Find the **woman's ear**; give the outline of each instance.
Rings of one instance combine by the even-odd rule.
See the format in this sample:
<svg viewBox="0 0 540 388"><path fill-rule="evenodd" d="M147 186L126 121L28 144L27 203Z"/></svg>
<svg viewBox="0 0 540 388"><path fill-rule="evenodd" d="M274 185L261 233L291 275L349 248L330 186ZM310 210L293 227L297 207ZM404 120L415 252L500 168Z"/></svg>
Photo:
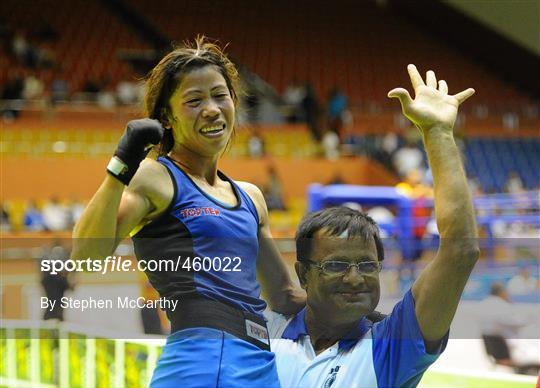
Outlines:
<svg viewBox="0 0 540 388"><path fill-rule="evenodd" d="M160 121L162 125L165 129L171 129L172 127L171 123L170 122L169 115L166 109L164 107L161 111L160 118L159 122Z"/></svg>

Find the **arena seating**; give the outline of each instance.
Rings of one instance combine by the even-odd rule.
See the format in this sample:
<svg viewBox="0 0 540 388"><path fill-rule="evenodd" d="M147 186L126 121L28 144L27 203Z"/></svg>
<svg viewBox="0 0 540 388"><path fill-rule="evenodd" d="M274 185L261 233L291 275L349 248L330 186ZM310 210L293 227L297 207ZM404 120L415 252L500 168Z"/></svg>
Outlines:
<svg viewBox="0 0 540 388"><path fill-rule="evenodd" d="M171 38L179 42L202 33L226 43L230 42L229 52L240 62L259 75L281 93L292 79L312 81L319 97L325 97L330 89L337 86L343 90L355 107L373 102L389 106L386 96L386 92L397 85L409 85L405 69L406 63L416 63L423 72L432 68L445 77L454 92L472 86L483 85L475 99L475 103L496 106L513 106L517 109L527 98L484 68L462 56L458 51L443 44L435 37L384 7L378 7L374 1L363 1L360 13L358 2L353 0L340 0L331 2L315 0L259 2L255 8L248 0L222 0L210 2L170 1L135 0L135 7Z"/></svg>
<svg viewBox="0 0 540 388"><path fill-rule="evenodd" d="M122 79L133 79L135 75L126 63L122 62L117 56L118 49L143 49L147 46L142 42L115 16L100 2L77 0L41 0L37 2L29 0L5 0L0 3L0 12L8 29L14 32L21 31L27 36L32 34L34 30L46 22L58 35L57 39L46 42L47 47L52 53L60 68L60 74L69 84L72 91L81 91L87 79L98 81L108 78L112 87ZM6 47L1 55L0 66L10 68L10 72L25 71L24 67L8 54ZM47 88L53 80L54 74L53 69L38 69L37 73ZM8 74L3 70L0 74L0 85L6 82ZM30 44L35 43L27 37Z"/></svg>
<svg viewBox="0 0 540 388"><path fill-rule="evenodd" d="M530 139L489 139L473 138L467 140L465 149L466 163L466 168L470 176L476 177L481 185L484 192L502 192L509 174L513 171L518 173L525 187L532 190L538 187L540 183L540 174L538 167L540 164L540 139L536 138Z"/></svg>

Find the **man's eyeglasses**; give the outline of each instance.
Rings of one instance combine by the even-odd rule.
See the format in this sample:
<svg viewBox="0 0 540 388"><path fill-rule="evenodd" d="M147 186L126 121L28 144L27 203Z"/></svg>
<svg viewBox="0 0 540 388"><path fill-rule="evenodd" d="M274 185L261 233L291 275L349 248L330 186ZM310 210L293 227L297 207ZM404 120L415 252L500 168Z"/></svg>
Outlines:
<svg viewBox="0 0 540 388"><path fill-rule="evenodd" d="M351 267L355 266L357 270L360 274L367 275L372 275L376 274L380 272L382 268L382 263L378 261L364 261L355 263L340 261L326 261L319 263L309 260L302 260L302 262L307 263L317 268L323 272L330 275L343 275L349 271Z"/></svg>

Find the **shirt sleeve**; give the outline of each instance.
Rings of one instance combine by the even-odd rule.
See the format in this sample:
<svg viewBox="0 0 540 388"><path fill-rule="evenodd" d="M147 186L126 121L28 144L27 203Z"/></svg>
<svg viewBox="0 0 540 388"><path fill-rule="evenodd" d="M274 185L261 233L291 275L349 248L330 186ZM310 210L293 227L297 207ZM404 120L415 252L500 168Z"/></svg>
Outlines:
<svg viewBox="0 0 540 388"><path fill-rule="evenodd" d="M396 304L392 312L383 320L375 324L372 329L373 350L373 363L379 387L407 387L416 386L429 366L436 361L445 348L448 340L448 333L441 339L438 349L432 353L427 352L415 313L415 302L411 291L409 290L400 302Z"/></svg>
<svg viewBox="0 0 540 388"><path fill-rule="evenodd" d="M279 339L285 329L287 322L287 317L273 311L266 309L263 314L266 320L267 328L269 333L270 339Z"/></svg>

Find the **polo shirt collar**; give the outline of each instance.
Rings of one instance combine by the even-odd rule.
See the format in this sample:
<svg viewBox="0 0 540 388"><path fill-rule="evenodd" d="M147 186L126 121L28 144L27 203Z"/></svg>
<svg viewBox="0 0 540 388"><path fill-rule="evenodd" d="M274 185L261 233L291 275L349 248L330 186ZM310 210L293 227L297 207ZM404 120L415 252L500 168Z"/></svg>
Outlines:
<svg viewBox="0 0 540 388"><path fill-rule="evenodd" d="M282 334L282 338L291 340L296 341L298 340L300 336L304 336L307 335L307 328L305 323L306 307L305 307L298 313L297 313L289 323Z"/></svg>
<svg viewBox="0 0 540 388"><path fill-rule="evenodd" d="M297 341L302 336L308 335L305 319L307 309L305 306L289 323L282 334L282 338ZM372 327L371 322L363 316L358 322L354 329L339 342L339 350L348 350L354 346L367 332Z"/></svg>

